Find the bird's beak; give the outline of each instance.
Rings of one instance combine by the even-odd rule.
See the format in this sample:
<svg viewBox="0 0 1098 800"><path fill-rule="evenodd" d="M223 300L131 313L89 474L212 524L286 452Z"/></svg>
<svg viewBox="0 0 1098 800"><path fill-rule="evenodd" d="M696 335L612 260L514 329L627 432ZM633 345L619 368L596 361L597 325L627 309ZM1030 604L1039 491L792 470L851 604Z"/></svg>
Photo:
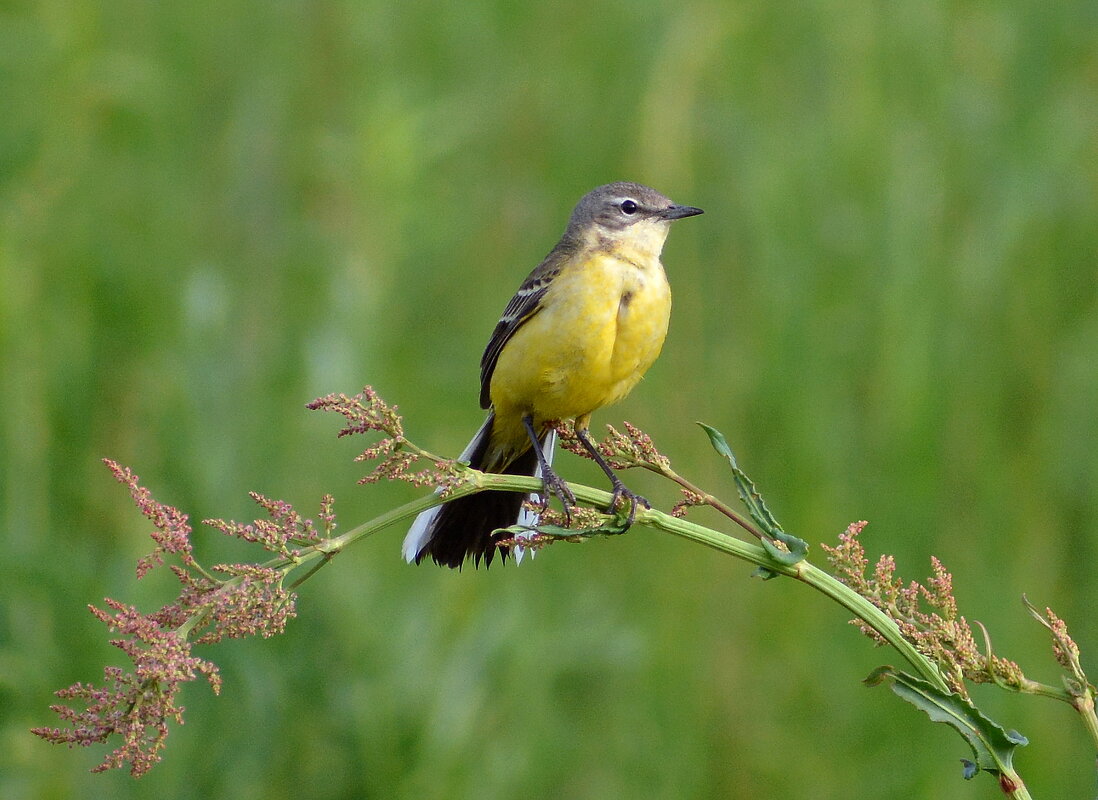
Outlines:
<svg viewBox="0 0 1098 800"><path fill-rule="evenodd" d="M669 221L702 214L703 210L695 207L679 205L672 205L658 213L661 218Z"/></svg>

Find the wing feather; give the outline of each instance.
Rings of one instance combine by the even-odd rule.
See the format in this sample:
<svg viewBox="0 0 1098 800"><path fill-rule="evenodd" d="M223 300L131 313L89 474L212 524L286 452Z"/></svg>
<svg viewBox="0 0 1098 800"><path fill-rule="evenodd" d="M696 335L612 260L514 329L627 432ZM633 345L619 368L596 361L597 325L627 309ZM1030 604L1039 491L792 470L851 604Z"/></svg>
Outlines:
<svg viewBox="0 0 1098 800"><path fill-rule="evenodd" d="M502 350L518 329L542 308L542 302L551 284L572 255L575 249L571 242L563 239L525 280L508 303L492 334L481 360L481 390L480 401L481 407L487 409L491 406L490 389L492 376Z"/></svg>

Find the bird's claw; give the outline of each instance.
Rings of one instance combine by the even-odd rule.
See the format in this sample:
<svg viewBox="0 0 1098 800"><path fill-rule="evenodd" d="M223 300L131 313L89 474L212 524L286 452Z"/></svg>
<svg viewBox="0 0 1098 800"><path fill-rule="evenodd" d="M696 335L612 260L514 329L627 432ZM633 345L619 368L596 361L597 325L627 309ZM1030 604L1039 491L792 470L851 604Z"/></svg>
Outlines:
<svg viewBox="0 0 1098 800"><path fill-rule="evenodd" d="M543 475L544 491L541 496L540 501L543 510L547 508L551 497L556 496L561 502L566 523L571 523L572 510L577 504L576 497L565 481L551 470L546 470Z"/></svg>
<svg viewBox="0 0 1098 800"><path fill-rule="evenodd" d="M644 497L630 490L619 480L615 480L608 509L611 514L615 513L620 499L629 502L629 513L624 527L628 529L634 523L638 504L647 509L651 508L650 502Z"/></svg>

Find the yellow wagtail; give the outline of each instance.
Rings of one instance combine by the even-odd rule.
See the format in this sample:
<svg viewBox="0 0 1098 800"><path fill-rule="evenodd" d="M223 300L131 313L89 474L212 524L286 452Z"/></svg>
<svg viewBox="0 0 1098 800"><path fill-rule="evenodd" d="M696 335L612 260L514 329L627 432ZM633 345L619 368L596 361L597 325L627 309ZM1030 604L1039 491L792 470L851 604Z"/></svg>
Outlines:
<svg viewBox="0 0 1098 800"><path fill-rule="evenodd" d="M621 497L630 502L630 523L638 502L646 506L648 501L627 489L594 447L588 432L592 412L627 395L659 355L668 327L672 295L659 257L672 221L702 213L701 209L676 204L648 186L619 181L596 188L578 201L562 238L522 284L504 310L481 359L481 407L491 409L479 431L459 458L474 468L495 473L541 476L547 495L557 495L568 513L576 498L550 466L556 438L553 422L573 418L577 437L612 482L611 511ZM403 555L416 564L428 556L441 565L458 568L468 556L489 565L497 548L504 559L508 550L497 546L496 530L516 524L527 494L485 491L431 508L418 516L404 540Z"/></svg>

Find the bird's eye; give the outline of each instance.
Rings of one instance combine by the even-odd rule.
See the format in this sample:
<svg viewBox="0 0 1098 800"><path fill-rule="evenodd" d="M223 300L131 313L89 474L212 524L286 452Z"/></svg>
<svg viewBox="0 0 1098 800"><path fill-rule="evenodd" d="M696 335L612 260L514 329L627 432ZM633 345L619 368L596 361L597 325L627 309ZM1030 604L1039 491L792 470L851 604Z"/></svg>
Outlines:
<svg viewBox="0 0 1098 800"><path fill-rule="evenodd" d="M630 199L627 199L620 203L620 208L623 213L627 215L632 215L638 210L638 206L636 202Z"/></svg>

